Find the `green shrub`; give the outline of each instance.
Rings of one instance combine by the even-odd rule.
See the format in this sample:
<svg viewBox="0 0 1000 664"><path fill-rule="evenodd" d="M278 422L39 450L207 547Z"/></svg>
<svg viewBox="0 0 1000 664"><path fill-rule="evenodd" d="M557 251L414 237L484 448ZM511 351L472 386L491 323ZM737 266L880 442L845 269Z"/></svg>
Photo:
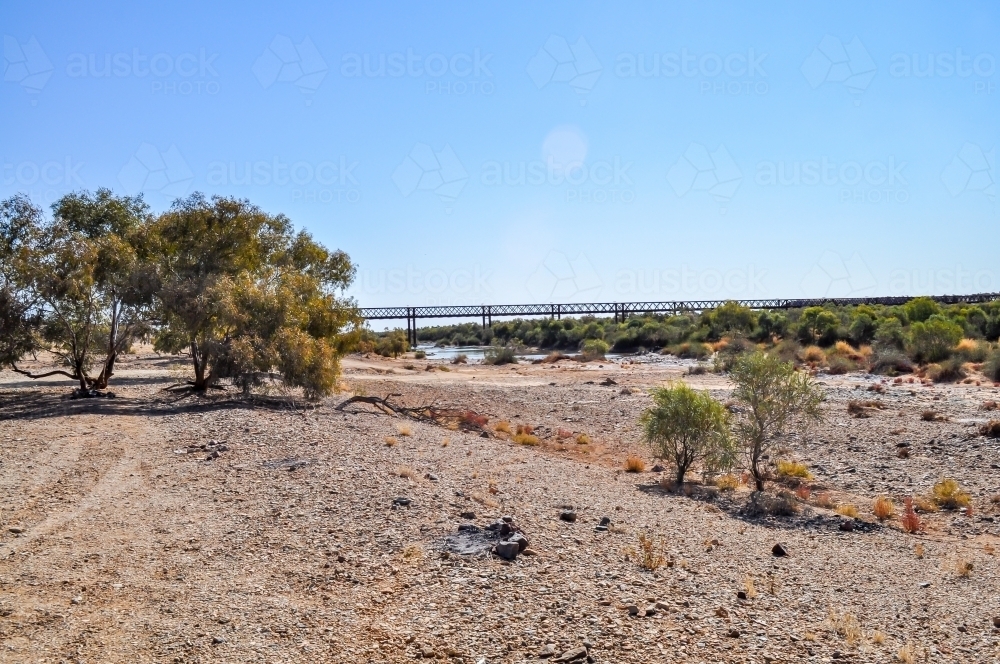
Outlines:
<svg viewBox="0 0 1000 664"><path fill-rule="evenodd" d="M729 411L706 392L694 390L683 383L675 383L668 386L656 389L652 392L654 406L643 413L641 421L646 442L650 445L657 456L666 460L674 466L677 486L683 485L685 474L695 462L702 462L708 474L729 469L735 461L735 446L729 432Z"/></svg>
<svg viewBox="0 0 1000 664"><path fill-rule="evenodd" d="M904 373L912 373L914 366L912 361L903 353L895 348L879 346L870 359L869 370L872 373L884 375L893 376Z"/></svg>
<svg viewBox="0 0 1000 664"><path fill-rule="evenodd" d="M898 350L904 349L906 344L906 335L901 321L895 317L891 317L882 320L878 325L874 338L876 347L883 348L894 348Z"/></svg>
<svg viewBox="0 0 1000 664"><path fill-rule="evenodd" d="M932 316L940 313L940 306L933 300L927 297L918 297L906 303L903 307L908 319L912 323L926 321Z"/></svg>
<svg viewBox="0 0 1000 664"><path fill-rule="evenodd" d="M609 345L604 341L600 339L588 339L581 343L580 347L582 359L586 361L604 359L609 349Z"/></svg>
<svg viewBox="0 0 1000 664"><path fill-rule="evenodd" d="M829 358L828 363L827 373L834 375L842 375L856 370L857 366L853 361L848 358L841 355L834 355Z"/></svg>
<svg viewBox="0 0 1000 664"><path fill-rule="evenodd" d="M921 362L935 362L948 358L955 347L963 337L964 332L961 326L938 315L933 315L924 322L913 323L910 327L910 352L915 359Z"/></svg>
<svg viewBox="0 0 1000 664"><path fill-rule="evenodd" d="M836 314L822 307L809 307L804 310L799 320L799 326L798 339L805 344L814 344L826 346L832 345L837 339L837 332L840 325L840 319Z"/></svg>
<svg viewBox="0 0 1000 664"><path fill-rule="evenodd" d="M1000 382L1000 349L992 351L985 360L983 368L983 373L986 377L995 382Z"/></svg>
<svg viewBox="0 0 1000 664"><path fill-rule="evenodd" d="M512 345L493 345L486 349L484 356L484 364L491 365L498 365L513 364L518 362L515 352L516 348Z"/></svg>
<svg viewBox="0 0 1000 664"><path fill-rule="evenodd" d="M713 352L709 345L699 342L685 342L665 349L665 353L684 359L696 359L700 360L711 356Z"/></svg>
<svg viewBox="0 0 1000 664"><path fill-rule="evenodd" d="M929 365L927 371L927 377L936 383L955 382L966 377L966 372L964 371L962 358L955 356L936 364Z"/></svg>
<svg viewBox="0 0 1000 664"><path fill-rule="evenodd" d="M422 350L417 350L414 354L414 358L417 359L426 359L426 352Z"/></svg>

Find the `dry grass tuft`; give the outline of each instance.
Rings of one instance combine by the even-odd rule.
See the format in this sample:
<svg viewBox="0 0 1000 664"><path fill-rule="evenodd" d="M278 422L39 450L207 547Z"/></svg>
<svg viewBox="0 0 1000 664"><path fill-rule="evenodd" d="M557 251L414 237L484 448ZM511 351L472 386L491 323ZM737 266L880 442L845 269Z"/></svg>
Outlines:
<svg viewBox="0 0 1000 664"><path fill-rule="evenodd" d="M804 362L811 364L818 364L824 362L826 359L826 355L820 347L814 345L803 348L800 354L800 359Z"/></svg>
<svg viewBox="0 0 1000 664"><path fill-rule="evenodd" d="M852 646L858 643L862 638L863 634L860 624L856 616L850 613L838 614L831 609L829 613L828 620L831 627L836 633L844 638L848 645Z"/></svg>
<svg viewBox="0 0 1000 664"><path fill-rule="evenodd" d="M915 556L919 559L923 559L925 555L925 549L922 543L917 543L914 548L914 552Z"/></svg>
<svg viewBox="0 0 1000 664"><path fill-rule="evenodd" d="M479 492L471 494L472 500L489 508L495 509L500 507L500 503L488 495L485 495Z"/></svg>
<svg viewBox="0 0 1000 664"><path fill-rule="evenodd" d="M573 437L573 433L567 429L557 428L556 435L557 439L562 440Z"/></svg>
<svg viewBox="0 0 1000 664"><path fill-rule="evenodd" d="M384 440L386 446L393 447L398 444L398 439L392 436L387 436Z"/></svg>
<svg viewBox="0 0 1000 664"><path fill-rule="evenodd" d="M957 561L957 572L960 578L966 578L970 577L974 567L973 562L961 559Z"/></svg>
<svg viewBox="0 0 1000 664"><path fill-rule="evenodd" d="M640 473L645 471L645 463L643 459L635 455L629 455L625 461L624 468L628 473Z"/></svg>
<svg viewBox="0 0 1000 664"><path fill-rule="evenodd" d="M945 478L934 485L932 489L932 496L935 503L942 508L952 510L967 507L971 502L971 496L967 493L962 491L957 481L950 478Z"/></svg>
<svg viewBox="0 0 1000 664"><path fill-rule="evenodd" d="M795 490L795 494L798 499L805 501L811 497L812 491L811 487L806 484L800 484Z"/></svg>
<svg viewBox="0 0 1000 664"><path fill-rule="evenodd" d="M396 473L399 477L407 479L411 481L417 481L418 475L415 470L407 466L401 466L396 469Z"/></svg>
<svg viewBox="0 0 1000 664"><path fill-rule="evenodd" d="M921 413L921 420L929 422L939 422L947 421L947 417L938 413L935 411L929 409L925 410Z"/></svg>
<svg viewBox="0 0 1000 664"><path fill-rule="evenodd" d="M748 599L753 599L757 597L757 591L755 585L754 579L749 575L745 575L743 584L744 586L744 590L746 594Z"/></svg>
<svg viewBox="0 0 1000 664"><path fill-rule="evenodd" d="M513 438L513 440L516 444L530 446L536 446L540 444L540 441L538 437L527 433L517 433Z"/></svg>
<svg viewBox="0 0 1000 664"><path fill-rule="evenodd" d="M920 517L915 511L913 505L913 498L907 497L904 501L904 511L901 517L901 524L905 532L913 534L917 533L922 529L922 525Z"/></svg>
<svg viewBox="0 0 1000 664"><path fill-rule="evenodd" d="M894 502L887 496L878 496L875 500L873 506L873 513L880 521L884 521L894 515Z"/></svg>
<svg viewBox="0 0 1000 664"><path fill-rule="evenodd" d="M448 447L450 443L450 439L449 438L445 438L442 442L442 447Z"/></svg>
<svg viewBox="0 0 1000 664"><path fill-rule="evenodd" d="M424 548L419 544L413 543L405 546L402 551L402 556L406 561L416 562L424 557Z"/></svg>
<svg viewBox="0 0 1000 664"><path fill-rule="evenodd" d="M914 664L915 658L914 650L910 644L906 644L901 647L897 653L897 659L904 664Z"/></svg>
<svg viewBox="0 0 1000 664"><path fill-rule="evenodd" d="M411 427L407 424L401 424L397 426L397 430L400 436L409 437L407 436L412 436L413 432Z"/></svg>
<svg viewBox="0 0 1000 664"><path fill-rule="evenodd" d="M859 512L856 506L852 504L844 504L839 506L835 509L836 513L846 517L853 518L858 518Z"/></svg>
<svg viewBox="0 0 1000 664"><path fill-rule="evenodd" d="M511 424L507 421L499 421L494 427L494 431L508 434L512 434Z"/></svg>
<svg viewBox="0 0 1000 664"><path fill-rule="evenodd" d="M914 496L914 507L916 511L923 513L933 513L939 511L939 508L936 502L931 498L923 496Z"/></svg>
<svg viewBox="0 0 1000 664"><path fill-rule="evenodd" d="M778 460L776 466L778 477L790 478L791 477L803 479L810 479L812 476L805 464L783 460Z"/></svg>
<svg viewBox="0 0 1000 664"><path fill-rule="evenodd" d="M822 492L817 494L815 500L815 505L825 509L833 509L836 505L830 493L828 492Z"/></svg>
<svg viewBox="0 0 1000 664"><path fill-rule="evenodd" d="M886 642L887 636L885 633L879 630L874 630L871 636L872 642L877 645L882 645Z"/></svg>
<svg viewBox="0 0 1000 664"><path fill-rule="evenodd" d="M591 439L588 435L584 433L580 433L575 439L577 444L585 445L592 443Z"/></svg>
<svg viewBox="0 0 1000 664"><path fill-rule="evenodd" d="M635 559L642 568L649 571L653 571L661 567L667 562L667 558L664 552L664 545L662 540L655 540L641 532L638 537L639 543L639 548L630 550L629 555Z"/></svg>
<svg viewBox="0 0 1000 664"><path fill-rule="evenodd" d="M733 474L729 473L716 478L715 485L720 491L732 491L739 487L739 479Z"/></svg>

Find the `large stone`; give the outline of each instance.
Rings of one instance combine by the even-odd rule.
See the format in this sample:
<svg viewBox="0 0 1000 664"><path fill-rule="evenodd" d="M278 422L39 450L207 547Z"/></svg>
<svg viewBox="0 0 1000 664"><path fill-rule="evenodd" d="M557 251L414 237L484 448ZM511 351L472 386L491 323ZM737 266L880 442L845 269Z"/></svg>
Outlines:
<svg viewBox="0 0 1000 664"><path fill-rule="evenodd" d="M529 543L528 539L524 535L520 533L516 533L510 537L507 541L512 542L516 542L518 545L519 552L523 551L528 547Z"/></svg>
<svg viewBox="0 0 1000 664"><path fill-rule="evenodd" d="M493 551L500 557L506 560L514 560L520 551L520 548L518 542L508 541L504 541L496 544Z"/></svg>
<svg viewBox="0 0 1000 664"><path fill-rule="evenodd" d="M779 543L772 546L772 554L776 557L782 557L788 555L786 549Z"/></svg>
<svg viewBox="0 0 1000 664"><path fill-rule="evenodd" d="M571 523L575 522L577 519L577 515L575 511L567 510L560 513L560 520Z"/></svg>
<svg viewBox="0 0 1000 664"><path fill-rule="evenodd" d="M579 661L585 659L588 654L587 649L580 645L579 647L573 648L564 652L552 661L563 663Z"/></svg>

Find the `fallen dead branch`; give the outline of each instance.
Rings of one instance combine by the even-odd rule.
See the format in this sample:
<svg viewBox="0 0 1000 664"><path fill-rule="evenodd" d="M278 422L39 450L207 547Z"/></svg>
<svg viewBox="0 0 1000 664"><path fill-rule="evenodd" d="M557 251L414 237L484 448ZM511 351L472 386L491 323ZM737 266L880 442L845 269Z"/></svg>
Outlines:
<svg viewBox="0 0 1000 664"><path fill-rule="evenodd" d="M397 393L393 393L383 397L355 395L347 399L338 405L335 410L342 411L351 404L359 403L370 404L385 414L398 417L405 417L416 421L481 433L492 435L486 427L489 418L467 409L449 408L439 407L433 404L410 407L392 401L392 397L402 397Z"/></svg>

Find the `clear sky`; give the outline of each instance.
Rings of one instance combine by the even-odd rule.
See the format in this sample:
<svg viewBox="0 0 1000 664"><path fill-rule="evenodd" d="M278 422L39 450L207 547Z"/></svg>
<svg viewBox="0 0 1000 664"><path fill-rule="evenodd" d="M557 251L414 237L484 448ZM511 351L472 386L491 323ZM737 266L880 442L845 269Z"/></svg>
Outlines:
<svg viewBox="0 0 1000 664"><path fill-rule="evenodd" d="M1000 215L996 200L996 147L1000 114L1000 4L993 2L503 2L91 3L3 2L4 81L0 88L0 197L24 191L42 205L71 190L110 187L120 193L142 193L157 211L192 191L244 197L271 212L283 212L326 244L349 252L359 269L351 292L362 306L918 294L1000 291Z"/></svg>

